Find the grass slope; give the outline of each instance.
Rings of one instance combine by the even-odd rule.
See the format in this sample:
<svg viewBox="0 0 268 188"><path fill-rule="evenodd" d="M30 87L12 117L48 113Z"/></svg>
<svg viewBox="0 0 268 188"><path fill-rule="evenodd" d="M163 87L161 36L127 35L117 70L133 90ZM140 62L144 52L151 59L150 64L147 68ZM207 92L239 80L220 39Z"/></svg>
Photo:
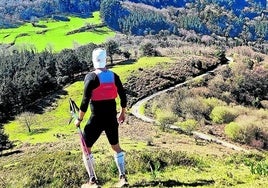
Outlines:
<svg viewBox="0 0 268 188"><path fill-rule="evenodd" d="M126 152L126 158L128 175L129 181L132 187L202 187L209 188L230 187L249 188L253 187L264 188L268 186L267 176L263 174L253 173L252 169L256 168L268 157L261 153L255 152L248 154L235 151L214 143L204 141L198 142L192 137L185 135L163 130L159 127L136 119L129 115L128 120L123 126L120 126L121 144ZM65 88L67 95L60 95L59 99L49 108L42 114L34 115L36 123L32 125L33 133L27 133L27 129L16 120L5 125L5 130L9 135L11 140L18 140L19 146L11 151L7 152L1 157L0 166L0 187L73 187L78 187L87 180L86 172L81 159L81 153L75 128L73 125L66 126L69 119L69 111L68 100L71 96L79 105L82 95L83 82L79 81ZM96 171L99 179L103 187L111 187L117 180L117 171L112 157L113 153L110 148L105 135L101 135L93 150L96 163ZM161 63L172 63L172 59L164 57L162 58L153 58L145 57L131 64L117 65L111 69L121 76L123 82L137 70L155 66ZM87 112L87 116L91 113Z"/></svg>
<svg viewBox="0 0 268 188"><path fill-rule="evenodd" d="M2 44L9 44L15 42L15 46L27 47L31 48L32 47L36 48L38 52L42 51L47 48L52 48L56 53L66 48L73 48L74 46L83 45L91 42L98 44L105 42L106 39L115 35L115 33L106 27L102 27L94 30L67 35L65 34L71 31L78 29L84 26L90 24L95 25L101 23L99 12L94 12L92 18L86 18L86 19L75 17L71 17L69 22L49 20L50 21L41 21L36 25L46 26L44 27L33 27L33 25L29 23L14 29L0 29L0 40Z"/></svg>

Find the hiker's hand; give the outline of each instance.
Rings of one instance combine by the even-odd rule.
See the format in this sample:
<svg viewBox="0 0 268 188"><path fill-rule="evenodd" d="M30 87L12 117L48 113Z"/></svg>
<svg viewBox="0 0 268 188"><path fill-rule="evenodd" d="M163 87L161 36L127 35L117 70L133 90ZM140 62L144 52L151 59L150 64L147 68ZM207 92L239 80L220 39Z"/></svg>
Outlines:
<svg viewBox="0 0 268 188"><path fill-rule="evenodd" d="M121 110L118 116L118 123L121 124L125 121L125 109L121 109Z"/></svg>
<svg viewBox="0 0 268 188"><path fill-rule="evenodd" d="M125 114L124 113L120 113L118 116L118 123L120 124L124 123L125 119Z"/></svg>
<svg viewBox="0 0 268 188"><path fill-rule="evenodd" d="M74 123L76 127L79 127L81 122L82 121L80 121L77 119L75 119Z"/></svg>

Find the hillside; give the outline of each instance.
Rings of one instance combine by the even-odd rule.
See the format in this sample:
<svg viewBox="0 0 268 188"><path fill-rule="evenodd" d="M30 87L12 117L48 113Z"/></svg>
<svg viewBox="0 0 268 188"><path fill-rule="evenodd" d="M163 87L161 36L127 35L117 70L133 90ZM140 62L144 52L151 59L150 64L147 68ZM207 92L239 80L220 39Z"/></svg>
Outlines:
<svg viewBox="0 0 268 188"><path fill-rule="evenodd" d="M73 188L80 187L87 179L87 174L83 164L77 131L73 124L67 125L70 118L69 105L68 101L70 97L79 104L82 96L83 80L86 73L92 70L91 52L97 47L105 47L108 53L108 67L121 77L128 98L127 121L119 127L120 143L126 153L126 167L130 187L193 187L216 188L222 187L253 188L268 188L268 162L268 48L267 44L268 24L265 8L267 1L261 0L250 1L194 0L177 1L153 0L133 0L129 1L111 0L94 1L82 0L70 0L6 1L0 0L0 26L11 28L0 30L1 43L0 62L0 188L26 188L30 187L59 188L64 187ZM112 151L103 133L92 150L95 158L97 176L102 187L111 187L118 179ZM49 47L39 51L34 45L27 48L19 47L14 44L21 40L28 41L30 36L37 41L37 47L44 47L49 42L58 42L58 48ZM143 99L147 99L135 111L151 121L144 121L134 115L132 106ZM91 115L89 110L84 119ZM85 126L84 120L81 127Z"/></svg>
<svg viewBox="0 0 268 188"><path fill-rule="evenodd" d="M249 153L234 150L219 144L204 140L159 126L141 121L128 113L128 121L120 127L121 143L127 154L127 167L129 180L131 187L179 187L184 186L193 187L197 186L208 187L227 187L231 186L244 187L266 187L268 183L266 176L267 152L257 150L249 146L236 143L228 138L229 142L239 145L249 151ZM36 115L38 124L32 126L34 132L29 136L15 120L9 127L16 127L17 131L27 139L22 142L17 141L17 146L11 150L7 151L1 156L0 168L1 186L8 187L79 187L86 179L86 173L82 164L78 136L72 125L65 127L69 117L67 100L71 97L79 101L82 82L77 82L65 88L65 92L60 92L52 106L46 109L40 115ZM191 77L199 74L197 70L204 68L217 62L217 58L211 54L210 48L203 48L193 52L189 52L190 47L186 45L178 50L176 54L161 50L162 54L168 57L148 58L141 58L142 61L126 64L118 62L112 69L122 76L127 88L131 91L135 92L132 87L134 82L138 94L137 98L154 93L153 86L157 90L162 89L177 82L182 82L186 79L175 81L174 76L183 71L178 67L178 73L169 70L177 64L180 65L184 62L197 63L194 69L186 63L183 70L192 70L187 75ZM112 152L109 147L106 138L104 134L93 149L97 164L96 168L102 187L109 187L117 180L112 158ZM18 134L13 131L9 133L13 140L19 139ZM136 80L134 74L138 79L140 74L145 75L144 80ZM164 80L168 81L165 87L159 85ZM49 130L43 130L44 126L49 127ZM130 99L138 100L129 95ZM182 51L186 56L181 56ZM223 136L222 132L217 133ZM192 50L198 47L193 48L190 44ZM145 81L148 79L153 82Z"/></svg>
<svg viewBox="0 0 268 188"><path fill-rule="evenodd" d="M200 186L205 187L229 187L229 186L266 188L267 182L266 176L255 174L251 174L250 165L254 168L264 159L262 154L255 152L248 154L239 152L208 141L196 140L191 137L171 131L163 131L158 127L129 116L128 123L120 126L121 143L127 154L127 165L130 187L179 187L183 186L192 187ZM86 179L86 173L82 164L77 136L74 132L72 137L65 138L61 137L58 142L46 144L39 144L33 145L25 144L17 148L1 157L0 166L1 166L0 173L2 187L71 187L79 187ZM112 153L109 147L106 139L103 135L94 148L94 153L96 160L96 165L97 174L102 183L102 187L110 187L116 180L116 173L113 172ZM157 168L153 171L150 170L149 160Z"/></svg>

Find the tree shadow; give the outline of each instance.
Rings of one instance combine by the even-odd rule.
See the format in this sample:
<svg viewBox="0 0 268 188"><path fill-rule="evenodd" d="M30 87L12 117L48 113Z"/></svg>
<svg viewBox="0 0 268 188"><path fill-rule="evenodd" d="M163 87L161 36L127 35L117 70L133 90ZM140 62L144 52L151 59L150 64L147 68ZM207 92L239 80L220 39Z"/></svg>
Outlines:
<svg viewBox="0 0 268 188"><path fill-rule="evenodd" d="M3 156L3 157L6 156L4 157L9 156L14 154L18 154L23 152L20 150L13 150L15 151L11 151L3 153L0 152L0 157Z"/></svg>
<svg viewBox="0 0 268 188"><path fill-rule="evenodd" d="M210 185L215 183L215 181L213 180L205 180L201 179L193 182L182 182L174 180L160 181L156 181L144 182L136 183L133 185L128 186L130 187L163 187L172 187L177 186L190 187L205 186Z"/></svg>
<svg viewBox="0 0 268 188"><path fill-rule="evenodd" d="M117 63L115 64L118 65L127 65L132 64L137 61L134 59L127 59L129 60L124 60Z"/></svg>
<svg viewBox="0 0 268 188"><path fill-rule="evenodd" d="M29 105L28 104L27 110L28 110L34 113L41 114L45 112L45 109L50 108L56 108L51 105L57 101L57 100L61 98L62 95L67 95L68 93L67 91L63 90L59 90L54 93L50 95L48 95L40 99Z"/></svg>
<svg viewBox="0 0 268 188"><path fill-rule="evenodd" d="M33 129L32 130L30 134L31 134L31 135L43 133L47 132L49 129L47 128L35 128Z"/></svg>
<svg viewBox="0 0 268 188"><path fill-rule="evenodd" d="M100 35L108 35L109 33L110 32L100 28L95 28L91 31L93 32Z"/></svg>

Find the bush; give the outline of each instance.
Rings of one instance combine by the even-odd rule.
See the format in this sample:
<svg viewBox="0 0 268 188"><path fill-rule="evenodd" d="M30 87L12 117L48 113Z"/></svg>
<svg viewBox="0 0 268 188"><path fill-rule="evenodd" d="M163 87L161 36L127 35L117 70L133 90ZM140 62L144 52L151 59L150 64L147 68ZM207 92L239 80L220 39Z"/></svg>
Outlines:
<svg viewBox="0 0 268 188"><path fill-rule="evenodd" d="M192 119L187 119L187 120L182 122L178 122L177 125L183 129L183 130L187 132L191 132L191 131L195 130L198 125L198 122L196 120Z"/></svg>
<svg viewBox="0 0 268 188"><path fill-rule="evenodd" d="M229 124L225 126L224 131L227 136L233 140L237 141L240 129L240 125L239 127L238 123L234 122L233 122L229 123Z"/></svg>
<svg viewBox="0 0 268 188"><path fill-rule="evenodd" d="M9 149L13 147L13 143L10 141L9 140L8 135L5 134L4 129L2 124L0 124L0 157L3 150L5 150Z"/></svg>
<svg viewBox="0 0 268 188"><path fill-rule="evenodd" d="M86 171L81 161L81 155L77 153L73 153L62 151L57 152L49 153L38 153L38 155L33 156L20 160L20 162L16 164L17 171L14 171L14 174L10 174L12 181L6 186L8 187L68 187L73 188L79 186L87 176ZM11 166L10 168L15 168Z"/></svg>
<svg viewBox="0 0 268 188"><path fill-rule="evenodd" d="M210 118L211 118L213 122L221 124L222 123L229 123L234 120L237 116L238 114L233 108L225 106L217 106L211 111Z"/></svg>
<svg viewBox="0 0 268 188"><path fill-rule="evenodd" d="M198 121L204 119L204 116L208 116L210 112L209 107L204 103L202 101L200 97L186 97L181 103L180 105L183 116L190 119L194 119Z"/></svg>
<svg viewBox="0 0 268 188"><path fill-rule="evenodd" d="M136 151L128 153L127 154L127 160L126 158L127 164L127 169L129 174L132 174L137 172L141 172L145 173L148 172L152 172L152 170L160 171L169 166L184 166L200 168L205 165L203 161L199 158L195 156L187 154L187 153L179 151L164 151L160 150L162 151L151 151L153 152L145 151Z"/></svg>
<svg viewBox="0 0 268 188"><path fill-rule="evenodd" d="M151 43L147 43L142 46L141 47L142 55L145 56L160 56L160 53L156 50L154 45Z"/></svg>
<svg viewBox="0 0 268 188"><path fill-rule="evenodd" d="M268 132L267 131L265 128L258 124L260 122L256 121L253 121L249 119L245 120L247 121L233 122L229 123L225 128L225 134L230 138L235 141L246 144L249 144L257 148L263 148L267 147L268 140L267 139Z"/></svg>
<svg viewBox="0 0 268 188"><path fill-rule="evenodd" d="M215 107L218 106L225 106L227 105L226 102L223 101L214 97L210 97L212 98L207 98L203 99L203 102L207 105L208 105L211 110Z"/></svg>
<svg viewBox="0 0 268 188"><path fill-rule="evenodd" d="M162 125L165 126L169 124L172 124L177 121L178 118L174 111L173 113L172 107L174 103L174 102L171 97L166 94L165 94L154 100L153 101L150 108L152 113L157 121Z"/></svg>
<svg viewBox="0 0 268 188"><path fill-rule="evenodd" d="M167 111L160 111L155 115L157 116L157 120L160 124L164 126L172 124L176 122L178 118L177 117L176 115L171 112Z"/></svg>
<svg viewBox="0 0 268 188"><path fill-rule="evenodd" d="M267 176L268 174L268 163L262 162L262 161L255 164L253 163L250 164L250 170L252 174L256 174L263 175Z"/></svg>

